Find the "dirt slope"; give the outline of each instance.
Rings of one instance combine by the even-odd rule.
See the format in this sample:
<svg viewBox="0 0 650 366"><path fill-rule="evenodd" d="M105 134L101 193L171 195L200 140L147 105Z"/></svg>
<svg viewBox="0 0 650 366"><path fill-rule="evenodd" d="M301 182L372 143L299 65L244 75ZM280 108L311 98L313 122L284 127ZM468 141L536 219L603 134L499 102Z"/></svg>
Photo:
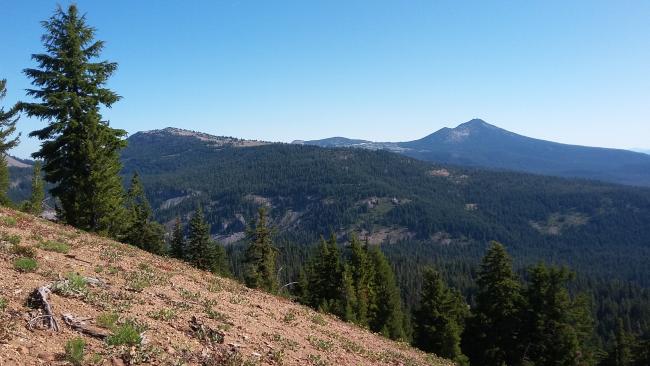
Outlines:
<svg viewBox="0 0 650 366"><path fill-rule="evenodd" d="M65 345L71 338L82 337L85 341L84 364L109 365L147 364L164 365L418 365L453 365L449 361L425 354L401 343L393 342L330 316L321 314L285 299L248 289L236 282L194 269L179 261L152 255L135 248L7 209L0 209L0 365L58 365L69 364L65 359ZM34 290L47 284L52 291L48 298L60 331L45 329L47 320L38 303L28 301ZM143 331L141 345L109 344L120 343L116 335L127 328L123 324L136 324L139 332ZM39 267L31 272L22 272L15 268L16 258L33 255ZM98 338L74 330L62 320L63 313L83 321L82 327L94 333ZM193 316L198 320L194 323L190 322Z"/></svg>

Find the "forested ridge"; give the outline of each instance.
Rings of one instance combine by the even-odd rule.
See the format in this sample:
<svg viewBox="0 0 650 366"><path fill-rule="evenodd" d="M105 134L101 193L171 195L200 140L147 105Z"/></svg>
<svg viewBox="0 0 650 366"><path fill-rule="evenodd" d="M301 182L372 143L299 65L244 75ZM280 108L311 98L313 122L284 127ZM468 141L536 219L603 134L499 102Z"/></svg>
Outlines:
<svg viewBox="0 0 650 366"><path fill-rule="evenodd" d="M434 165L386 152L351 149L326 149L314 147L278 144L246 148L215 148L195 138L159 133L139 133L129 138L129 146L123 151L124 176L129 177L135 170L140 174L157 219L167 222L191 212L202 202L214 234L226 235L245 230L247 221L254 217L259 206L267 204L273 224L278 227L280 238L299 244L315 243L321 235L337 234L341 238L351 231L373 234L384 229L390 231L386 238L397 253L412 247L424 257L444 256L458 259L479 258L489 240L504 242L523 265L541 259L551 262L571 264L582 273L631 280L641 285L649 285L645 260L650 253L650 190L581 180L573 180L509 172L501 172Z"/></svg>
<svg viewBox="0 0 650 366"><path fill-rule="evenodd" d="M215 147L190 136L179 136L160 131L132 135L122 157L126 177L134 171L140 171L157 218L163 223L185 215L202 203L214 236L227 237L246 228L259 206L266 206L277 232L276 241L280 246L279 261L283 264L282 279L287 282L297 279L302 264L308 261L320 236L334 233L341 243L348 242L352 232L373 239L373 232L390 231L381 245L395 270L404 303L409 310L419 301L423 267L431 264L441 272L447 283L458 289L473 303L475 292L476 268L491 239L504 243L514 258L514 266L522 277L527 277L526 267L541 262L568 266L577 272L577 278L569 284L572 292L588 291L597 319L596 328L603 346L614 341L617 318L622 318L630 331L640 334L648 330L650 315L647 260L650 256L650 190L591 181L438 165L419 161L388 152L276 144L247 148ZM227 245L233 273L241 276L241 245Z"/></svg>

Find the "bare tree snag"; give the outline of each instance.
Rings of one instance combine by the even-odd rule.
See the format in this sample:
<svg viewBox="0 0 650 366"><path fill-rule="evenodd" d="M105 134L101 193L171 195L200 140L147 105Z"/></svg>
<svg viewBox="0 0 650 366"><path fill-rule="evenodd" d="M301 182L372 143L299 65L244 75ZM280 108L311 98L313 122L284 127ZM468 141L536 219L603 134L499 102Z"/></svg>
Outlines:
<svg viewBox="0 0 650 366"><path fill-rule="evenodd" d="M46 329L50 329L54 331L59 331L59 328L53 313L51 305L48 300L51 292L49 285L45 285L37 288L30 296L30 304L35 307L39 308L43 313L43 314L32 319L28 324L30 329L36 322L36 320L40 320L42 324Z"/></svg>

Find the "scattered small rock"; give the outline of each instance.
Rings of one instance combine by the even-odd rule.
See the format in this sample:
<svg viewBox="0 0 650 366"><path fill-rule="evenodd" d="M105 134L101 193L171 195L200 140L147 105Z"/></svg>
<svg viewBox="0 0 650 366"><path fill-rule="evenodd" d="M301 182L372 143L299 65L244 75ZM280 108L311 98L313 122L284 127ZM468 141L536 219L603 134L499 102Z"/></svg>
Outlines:
<svg viewBox="0 0 650 366"><path fill-rule="evenodd" d="M114 366L125 366L124 361L120 358L112 358L111 361L111 365Z"/></svg>

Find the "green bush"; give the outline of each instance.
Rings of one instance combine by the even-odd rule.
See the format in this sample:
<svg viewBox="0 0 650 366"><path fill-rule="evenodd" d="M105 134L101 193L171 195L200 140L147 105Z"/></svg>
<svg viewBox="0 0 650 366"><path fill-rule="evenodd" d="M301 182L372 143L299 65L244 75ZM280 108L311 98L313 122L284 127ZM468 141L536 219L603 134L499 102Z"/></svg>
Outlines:
<svg viewBox="0 0 650 366"><path fill-rule="evenodd" d="M87 293L87 283L86 279L82 276L78 274L73 272L69 272L66 276L66 280L55 283L52 288L54 292L64 296L83 295Z"/></svg>
<svg viewBox="0 0 650 366"><path fill-rule="evenodd" d="M112 346L125 345L134 346L140 344L142 340L141 336L141 332L144 331L143 327L139 325L132 321L128 321L121 325L120 325L114 329L113 334L109 336L106 340L107 344Z"/></svg>
<svg viewBox="0 0 650 366"><path fill-rule="evenodd" d="M109 329L113 329L115 325L119 318L118 314L114 312L104 312L97 317L96 322L97 325L103 328Z"/></svg>
<svg viewBox="0 0 650 366"><path fill-rule="evenodd" d="M18 245L21 241L21 237L18 235L12 235L5 233L3 233L2 236L2 240L10 243L14 245L14 246Z"/></svg>
<svg viewBox="0 0 650 366"><path fill-rule="evenodd" d="M157 320L162 320L167 321L175 318L176 317L176 313L174 309L166 309L164 308L157 311L153 311L148 313L147 315L151 318Z"/></svg>
<svg viewBox="0 0 650 366"><path fill-rule="evenodd" d="M0 298L0 312L2 312L6 309L8 302L5 298L1 297Z"/></svg>
<svg viewBox="0 0 650 366"><path fill-rule="evenodd" d="M62 242L54 241L44 241L39 244L38 247L44 250L49 251L66 254L69 252L70 248L71 247L67 244Z"/></svg>
<svg viewBox="0 0 650 366"><path fill-rule="evenodd" d="M83 338L78 337L68 341L65 346L65 359L73 365L78 366L82 365L84 357L85 342Z"/></svg>
<svg viewBox="0 0 650 366"><path fill-rule="evenodd" d="M38 267L38 264L36 260L32 258L22 257L17 259L14 262L14 268L19 271L22 272L31 272L35 271Z"/></svg>
<svg viewBox="0 0 650 366"><path fill-rule="evenodd" d="M33 248L28 246L18 245L14 245L11 249L12 253L18 256L30 258L35 258L36 256L36 250Z"/></svg>
<svg viewBox="0 0 650 366"><path fill-rule="evenodd" d="M17 222L17 221L14 217L8 216L4 217L3 216L0 220L0 223L5 226L12 227L16 226Z"/></svg>

